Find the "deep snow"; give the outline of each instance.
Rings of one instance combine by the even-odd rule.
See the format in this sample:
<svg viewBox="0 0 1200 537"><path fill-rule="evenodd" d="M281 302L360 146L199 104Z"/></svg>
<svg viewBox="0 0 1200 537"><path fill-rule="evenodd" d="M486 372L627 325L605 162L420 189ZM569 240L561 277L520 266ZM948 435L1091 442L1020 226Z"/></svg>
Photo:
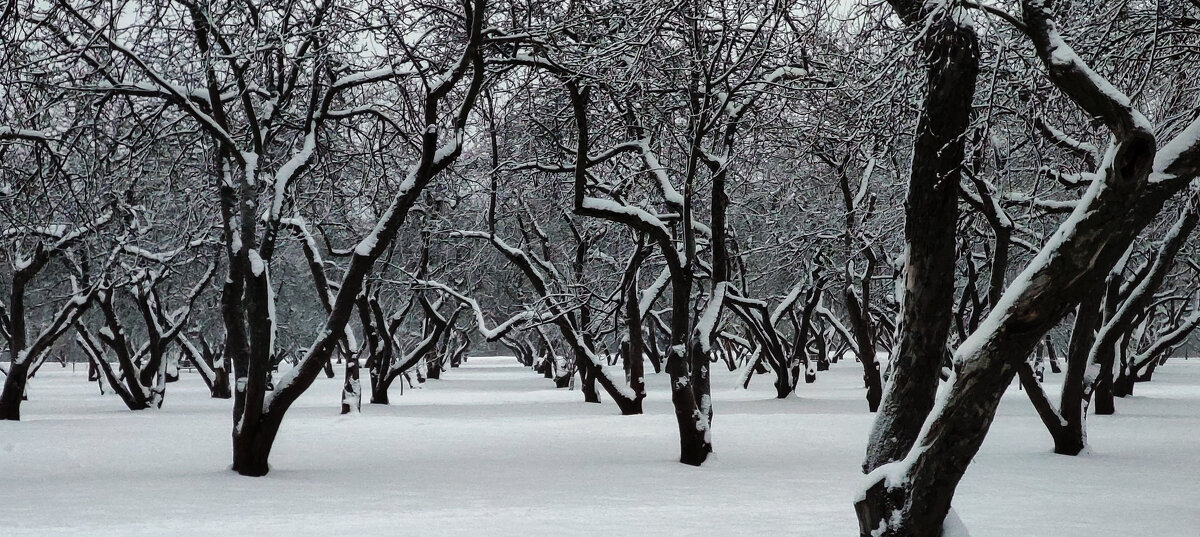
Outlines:
<svg viewBox="0 0 1200 537"><path fill-rule="evenodd" d="M100 396L83 374L49 364L31 382L22 423L0 422L0 536L186 535L307 535L494 536L856 535L851 499L861 478L858 468L870 423L857 364L842 362L787 400L774 400L769 378L755 378L750 391L735 389L736 374L714 371L714 456L701 469L676 464L676 432L665 375L648 375L651 392L644 416L619 417L614 404L583 404L580 392L560 389L510 358L476 358L418 389L394 394L392 406L364 405L360 416L338 416L340 379L321 379L289 411L272 456L273 470L266 478L243 478L229 471L230 402L210 399L194 372L169 387L163 409L131 413L114 396ZM1021 392L1009 390L987 440L957 491L955 509L973 536L1190 536L1200 525L1200 360L1174 360L1157 370L1155 382L1138 384L1136 396L1118 401L1118 416L1089 417L1091 453L1075 458L1051 454L1051 440Z"/></svg>

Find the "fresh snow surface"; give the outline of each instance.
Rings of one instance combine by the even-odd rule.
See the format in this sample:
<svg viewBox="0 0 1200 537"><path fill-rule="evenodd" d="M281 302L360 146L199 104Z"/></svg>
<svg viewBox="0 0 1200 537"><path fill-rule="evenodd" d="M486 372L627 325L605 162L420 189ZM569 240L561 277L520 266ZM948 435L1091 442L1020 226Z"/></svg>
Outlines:
<svg viewBox="0 0 1200 537"><path fill-rule="evenodd" d="M6 537L191 535L320 536L815 536L854 535L858 530L851 505L871 417L866 411L859 364L841 361L787 400L774 400L769 376L755 377L748 392L734 388L737 375L713 364L714 454L701 469L678 464L676 432L665 375L648 374L647 415L619 417L614 404L585 404L579 391L562 390L509 357L472 357L465 365L400 396L397 382L390 406L363 404L362 415L338 416L342 380L320 378L287 415L272 456L273 470L266 478L244 478L229 471L230 400L210 400L197 373L184 371L181 381L170 385L163 410L128 412L114 396L100 396L81 366L75 371L50 363L32 380L22 422L0 422L0 534ZM1135 397L1118 400L1118 415L1088 417L1091 453L1077 457L1053 455L1049 436L1015 384L1005 398L988 437L958 489L954 509L973 537L1089 537L1111 535L1187 536L1200 525L1200 360L1174 360L1156 370L1154 382L1138 384ZM1047 391L1057 395L1062 375L1047 375Z"/></svg>

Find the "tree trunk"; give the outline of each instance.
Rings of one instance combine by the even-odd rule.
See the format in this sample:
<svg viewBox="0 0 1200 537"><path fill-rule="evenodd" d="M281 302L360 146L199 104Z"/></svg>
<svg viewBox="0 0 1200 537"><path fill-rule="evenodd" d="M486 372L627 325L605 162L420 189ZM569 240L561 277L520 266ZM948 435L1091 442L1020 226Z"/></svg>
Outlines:
<svg viewBox="0 0 1200 537"><path fill-rule="evenodd" d="M342 394L341 414L356 413L361 413L361 389L359 365L359 360L357 356L348 356L346 360L345 377Z"/></svg>
<svg viewBox="0 0 1200 537"><path fill-rule="evenodd" d="M1112 349L1102 350L1102 360L1100 364L1100 373L1097 379L1093 394L1095 415L1111 415L1115 413L1114 384L1113 370L1114 366L1115 354Z"/></svg>
<svg viewBox="0 0 1200 537"><path fill-rule="evenodd" d="M236 425L233 436L233 470L243 476L256 477L265 476L270 470L268 462L271 450L280 425L280 420L269 414L265 414L256 422Z"/></svg>
<svg viewBox="0 0 1200 537"><path fill-rule="evenodd" d="M576 357L576 367L578 371L580 380L580 388L586 403L601 403L596 387L596 375L592 370L590 365L585 358Z"/></svg>
<svg viewBox="0 0 1200 537"><path fill-rule="evenodd" d="M386 405L390 404L390 399L388 394L388 390L392 381L390 378L383 378L376 382L372 383L372 389L370 401L371 404L377 404Z"/></svg>
<svg viewBox="0 0 1200 537"><path fill-rule="evenodd" d="M868 474L887 464L900 464L915 447L933 410L953 315L958 191L965 159L965 138L970 125L979 57L978 41L972 26L957 24L955 8L931 14L921 3L892 2L898 14L909 26L927 25L919 38L918 50L925 56L926 92L918 123L906 204L904 293L897 346L887 398L872 430L863 468ZM880 537L938 537L958 478L952 476L950 483L930 486L915 480L911 485L888 488L884 478L868 488L856 507L861 535ZM954 457L936 458L934 463L950 466L942 473L959 476L967 465ZM869 320L869 301L864 297L860 312ZM1011 380L1011 376L1002 381L1001 391ZM848 304L852 302L852 292L847 288ZM859 345L860 360L867 355ZM864 278L864 289L870 282Z"/></svg>
<svg viewBox="0 0 1200 537"><path fill-rule="evenodd" d="M20 420L20 405L25 396L26 387L30 362L26 360L19 362L14 360L10 362L8 373L5 378L4 387L0 394L0 420Z"/></svg>
<svg viewBox="0 0 1200 537"><path fill-rule="evenodd" d="M1053 373L1057 374L1062 373L1062 370L1058 360L1056 351L1053 344L1052 338L1048 335L1045 339L1045 346L1050 366Z"/></svg>
<svg viewBox="0 0 1200 537"><path fill-rule="evenodd" d="M871 333L869 314L864 315L863 306L852 288L848 286L845 291L844 295L852 326L852 330L857 348L857 357L863 368L863 379L869 411L874 413L878 410L882 397L882 380L880 374L878 361L876 361L874 343Z"/></svg>
<svg viewBox="0 0 1200 537"><path fill-rule="evenodd" d="M232 397L229 372L224 364L213 368L215 375L213 384L209 391L212 398L224 399L228 399Z"/></svg>
<svg viewBox="0 0 1200 537"><path fill-rule="evenodd" d="M426 378L432 380L439 380L440 378L441 369L440 358L435 351L431 353L431 358L428 359L427 363Z"/></svg>
<svg viewBox="0 0 1200 537"><path fill-rule="evenodd" d="M1071 442L1064 442L1064 450L1056 449L1055 454L1076 455L1082 451L1086 445L1086 418L1084 404L1084 378L1089 359L1088 354L1095 339L1095 331L1100 321L1101 293L1091 293L1076 307L1076 317L1068 347L1067 368L1064 380L1059 408L1062 416L1066 423L1066 429L1073 439Z"/></svg>
<svg viewBox="0 0 1200 537"><path fill-rule="evenodd" d="M1042 386L1035 377L1033 370L1027 362L1018 367L1018 376L1021 384L1043 423L1051 435L1054 445L1054 452L1059 454L1076 455L1085 448L1080 437L1067 427L1066 422L1054 408Z"/></svg>

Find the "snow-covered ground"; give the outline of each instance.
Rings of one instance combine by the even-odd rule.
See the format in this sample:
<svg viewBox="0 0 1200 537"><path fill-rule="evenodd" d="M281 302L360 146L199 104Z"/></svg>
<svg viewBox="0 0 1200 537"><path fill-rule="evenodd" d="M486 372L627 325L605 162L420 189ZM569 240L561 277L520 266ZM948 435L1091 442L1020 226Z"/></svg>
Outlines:
<svg viewBox="0 0 1200 537"><path fill-rule="evenodd" d="M362 416L338 416L340 380L319 380L288 414L274 451L271 475L247 479L229 471L229 401L211 400L194 374L170 386L163 410L129 413L114 396L100 396L83 374L50 364L32 381L21 423L0 423L0 536L268 535L299 536L367 535L410 536L719 536L752 535L829 536L858 534L851 503L871 416L866 412L858 364L842 362L788 400L772 400L769 378L758 378L750 391L734 389L734 375L721 372L714 379L714 456L701 469L676 464L676 432L664 377L652 377L646 415L621 417L612 404L584 404L579 393L560 389L509 358L476 358L422 388L393 396L393 406L364 405ZM1117 416L1089 418L1092 453L1074 458L1051 454L1051 441L1021 392L1009 392L986 442L958 490L954 507L974 536L1200 536L1200 360L1174 360L1157 371L1155 382L1137 385L1137 396L1119 401Z"/></svg>

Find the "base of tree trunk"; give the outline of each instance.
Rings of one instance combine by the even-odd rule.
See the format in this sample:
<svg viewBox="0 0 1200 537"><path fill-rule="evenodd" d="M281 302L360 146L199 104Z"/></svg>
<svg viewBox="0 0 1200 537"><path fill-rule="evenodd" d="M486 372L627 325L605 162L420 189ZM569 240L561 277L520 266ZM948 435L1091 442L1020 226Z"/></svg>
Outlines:
<svg viewBox="0 0 1200 537"><path fill-rule="evenodd" d="M1093 407L1096 415L1111 415L1115 413L1115 404L1112 380L1106 381L1102 378L1096 388L1093 395L1094 401Z"/></svg>
<svg viewBox="0 0 1200 537"><path fill-rule="evenodd" d="M773 385L776 389L776 399L785 399L794 391L794 387L790 385L790 383L786 382L782 379L777 378Z"/></svg>
<svg viewBox="0 0 1200 537"><path fill-rule="evenodd" d="M26 386L29 364L27 362L22 364L12 363L5 378L2 391L0 391L0 420L15 421L20 421L20 410L21 402L26 400Z"/></svg>
<svg viewBox="0 0 1200 537"><path fill-rule="evenodd" d="M624 401L618 400L616 401L622 415L641 415L643 412L641 398L634 400L628 400Z"/></svg>
<svg viewBox="0 0 1200 537"><path fill-rule="evenodd" d="M680 462L692 466L700 466L706 461L708 454L712 452L712 445L704 440L702 435L693 434L686 437L681 438L681 449Z"/></svg>
<svg viewBox="0 0 1200 537"><path fill-rule="evenodd" d="M1065 434L1062 438L1054 437L1054 453L1062 455L1076 456L1083 452L1086 447L1082 439L1076 436L1067 437Z"/></svg>
<svg viewBox="0 0 1200 537"><path fill-rule="evenodd" d="M261 477L269 474L269 465L267 462L267 457L253 454L245 454L238 461L235 453L235 462L233 469L240 475L250 477Z"/></svg>
<svg viewBox="0 0 1200 537"><path fill-rule="evenodd" d="M279 423L263 419L254 430L246 430L240 434L235 434L233 438L233 464L232 469L240 475L251 477L259 477L267 475L270 470L269 457L275 436L278 431Z"/></svg>
<svg viewBox="0 0 1200 537"><path fill-rule="evenodd" d="M370 404L375 404L386 405L390 404L390 400L386 389L382 390L372 390L370 400Z"/></svg>
<svg viewBox="0 0 1200 537"><path fill-rule="evenodd" d="M1114 379L1113 386L1113 394L1117 397L1125 397L1133 395L1134 387L1134 376L1123 371Z"/></svg>
<svg viewBox="0 0 1200 537"><path fill-rule="evenodd" d="M211 398L222 399L229 399L233 397L228 374L220 371L219 370L217 375L210 390L210 394Z"/></svg>
<svg viewBox="0 0 1200 537"><path fill-rule="evenodd" d="M909 492L903 489L886 489L881 480L867 490L865 499L855 502L855 509L860 528L860 537L939 537L942 533L945 512L939 517L934 513L926 513L922 516L917 516L913 513L899 508L909 502L908 496Z"/></svg>
<svg viewBox="0 0 1200 537"><path fill-rule="evenodd" d="M596 373L589 367L584 366L578 368L580 379L580 386L586 403L601 403L596 385Z"/></svg>

